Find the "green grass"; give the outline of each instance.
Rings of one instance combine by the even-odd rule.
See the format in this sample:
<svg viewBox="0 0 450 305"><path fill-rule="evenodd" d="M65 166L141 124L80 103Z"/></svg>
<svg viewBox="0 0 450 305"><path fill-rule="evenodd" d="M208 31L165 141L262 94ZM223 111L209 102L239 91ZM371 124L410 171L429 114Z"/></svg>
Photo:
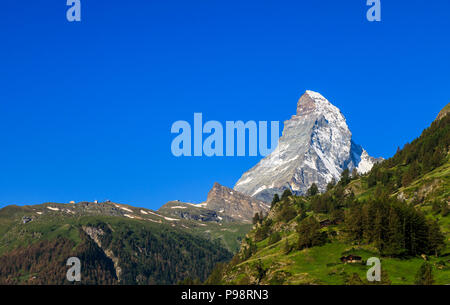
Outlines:
<svg viewBox="0 0 450 305"><path fill-rule="evenodd" d="M204 222L205 226L197 226L192 229L193 233L194 234L211 239L212 240L219 239L225 247L229 250L234 253L238 251L240 247L240 238L242 238L251 230L252 226L251 224L233 223L225 223L221 224L213 223L205 223Z"/></svg>
<svg viewBox="0 0 450 305"><path fill-rule="evenodd" d="M293 251L286 256L283 252L283 246L287 237L290 244L295 244L297 237L296 233L292 233L275 244L267 246L267 239L258 243L258 251L248 260L235 266L233 271L236 275L240 275L244 270L252 269L252 265L260 260L264 267L268 269L268 282L271 274L282 273L284 276L284 284L316 284L339 285L345 284L346 277L351 276L354 272L358 274L362 280L365 280L367 271L370 267L363 264L343 264L340 260L341 256L349 253L361 256L364 262L371 257L379 257L381 261L382 269L386 272L392 284L414 284L415 275L424 261L421 257L402 259L381 257L375 248L368 245L358 246L339 241L334 241L325 245L299 251ZM438 262L450 258L441 258L429 257L429 261L433 266L433 273L436 284L450 284L450 262L446 262L446 267L441 270L438 269Z"/></svg>

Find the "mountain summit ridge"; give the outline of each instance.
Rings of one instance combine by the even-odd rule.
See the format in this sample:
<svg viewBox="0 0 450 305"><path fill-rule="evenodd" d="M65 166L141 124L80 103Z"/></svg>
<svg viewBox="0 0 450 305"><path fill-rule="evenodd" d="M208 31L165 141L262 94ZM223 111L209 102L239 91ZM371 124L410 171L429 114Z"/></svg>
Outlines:
<svg viewBox="0 0 450 305"><path fill-rule="evenodd" d="M307 90L300 98L297 103L297 113L284 123L284 130L277 147L272 153L264 158L250 170L243 174L234 187L235 190L266 202L270 201L275 193L280 194L283 190L288 189L297 194L304 194L313 183L317 184L320 190L324 190L327 184L333 179L338 180L343 170L347 168L352 171L355 167L359 173L367 173L378 160L369 156L362 146L355 144L345 118L341 111L318 92Z"/></svg>
<svg viewBox="0 0 450 305"><path fill-rule="evenodd" d="M255 214L255 213L268 212L270 206L264 202L251 197L215 182L212 189L209 191L205 205L208 208L212 210L217 211L238 220L245 222L250 222Z"/></svg>

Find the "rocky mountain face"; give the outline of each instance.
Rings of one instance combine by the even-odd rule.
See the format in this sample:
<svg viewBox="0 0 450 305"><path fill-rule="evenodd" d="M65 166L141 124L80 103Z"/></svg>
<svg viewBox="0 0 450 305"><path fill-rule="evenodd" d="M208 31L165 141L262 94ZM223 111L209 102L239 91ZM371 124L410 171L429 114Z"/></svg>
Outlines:
<svg viewBox="0 0 450 305"><path fill-rule="evenodd" d="M186 203L178 201L172 201L167 203L158 210L160 214L191 220L209 222L233 222L250 223L255 213L268 212L270 206L265 202L258 200L227 187L223 186L216 182L211 189L205 202L198 204Z"/></svg>
<svg viewBox="0 0 450 305"><path fill-rule="evenodd" d="M232 222L235 220L233 218L217 211L206 208L204 204L195 204L178 201L170 201L158 209L158 213L169 217L173 217L181 219L203 222L213 222L217 223L226 222Z"/></svg>
<svg viewBox="0 0 450 305"><path fill-rule="evenodd" d="M319 93L311 91L306 91L299 100L297 106L297 113L289 120L285 121L283 133L275 150L242 176L235 185L234 190L269 203L275 193L281 194L283 190L288 189L297 194L304 194L312 184L316 183L322 192L333 178L338 181L343 170L347 168L351 171L355 168L361 173L367 173L375 163L383 159L376 159L372 157L359 145L353 142L351 133L347 125L345 118L338 108L333 105Z"/></svg>
<svg viewBox="0 0 450 305"><path fill-rule="evenodd" d="M205 207L212 210L217 211L233 218L239 221L246 222L250 222L255 214L255 213L266 212L270 209L270 206L264 202L256 199L227 187L223 186L218 183L215 183L212 189L209 191Z"/></svg>

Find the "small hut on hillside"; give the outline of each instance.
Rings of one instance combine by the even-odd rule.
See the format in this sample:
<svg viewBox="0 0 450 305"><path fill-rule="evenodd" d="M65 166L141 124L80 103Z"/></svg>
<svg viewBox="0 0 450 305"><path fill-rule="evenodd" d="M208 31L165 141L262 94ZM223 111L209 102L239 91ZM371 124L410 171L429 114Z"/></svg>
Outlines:
<svg viewBox="0 0 450 305"><path fill-rule="evenodd" d="M351 255L343 256L340 258L341 262L346 263L361 263L362 261L362 257L350 254Z"/></svg>

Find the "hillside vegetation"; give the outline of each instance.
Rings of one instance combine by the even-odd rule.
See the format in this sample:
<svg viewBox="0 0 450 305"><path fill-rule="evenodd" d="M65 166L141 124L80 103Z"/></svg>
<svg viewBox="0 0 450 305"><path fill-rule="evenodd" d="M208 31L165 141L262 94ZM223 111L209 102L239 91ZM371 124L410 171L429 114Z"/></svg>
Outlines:
<svg viewBox="0 0 450 305"><path fill-rule="evenodd" d="M0 210L0 284L71 284L66 279L67 266L66 262L69 257L78 257L82 264L82 284L174 284L189 278L204 280L217 262L228 261L232 255L219 240L211 240L171 225L140 219L84 212L62 213L63 208L68 209L66 205L47 205L21 207L15 206L6 207ZM23 224L23 217L29 217L30 221Z"/></svg>
<svg viewBox="0 0 450 305"><path fill-rule="evenodd" d="M255 215L253 229L245 238L239 251L228 264L219 264L208 279L206 284L368 284L366 273L369 267L364 264L369 257L379 257L381 262L381 284L450 284L450 218L449 214L450 194L450 159L449 155L450 139L450 116L447 115L434 122L417 139L398 150L395 156L377 165L367 174L362 177L345 169L339 182L331 182L324 194L319 194L317 186L313 184L310 188L307 196L294 196L287 190L280 199L275 195L270 212L266 215ZM347 255L358 257L354 262L344 262Z"/></svg>

